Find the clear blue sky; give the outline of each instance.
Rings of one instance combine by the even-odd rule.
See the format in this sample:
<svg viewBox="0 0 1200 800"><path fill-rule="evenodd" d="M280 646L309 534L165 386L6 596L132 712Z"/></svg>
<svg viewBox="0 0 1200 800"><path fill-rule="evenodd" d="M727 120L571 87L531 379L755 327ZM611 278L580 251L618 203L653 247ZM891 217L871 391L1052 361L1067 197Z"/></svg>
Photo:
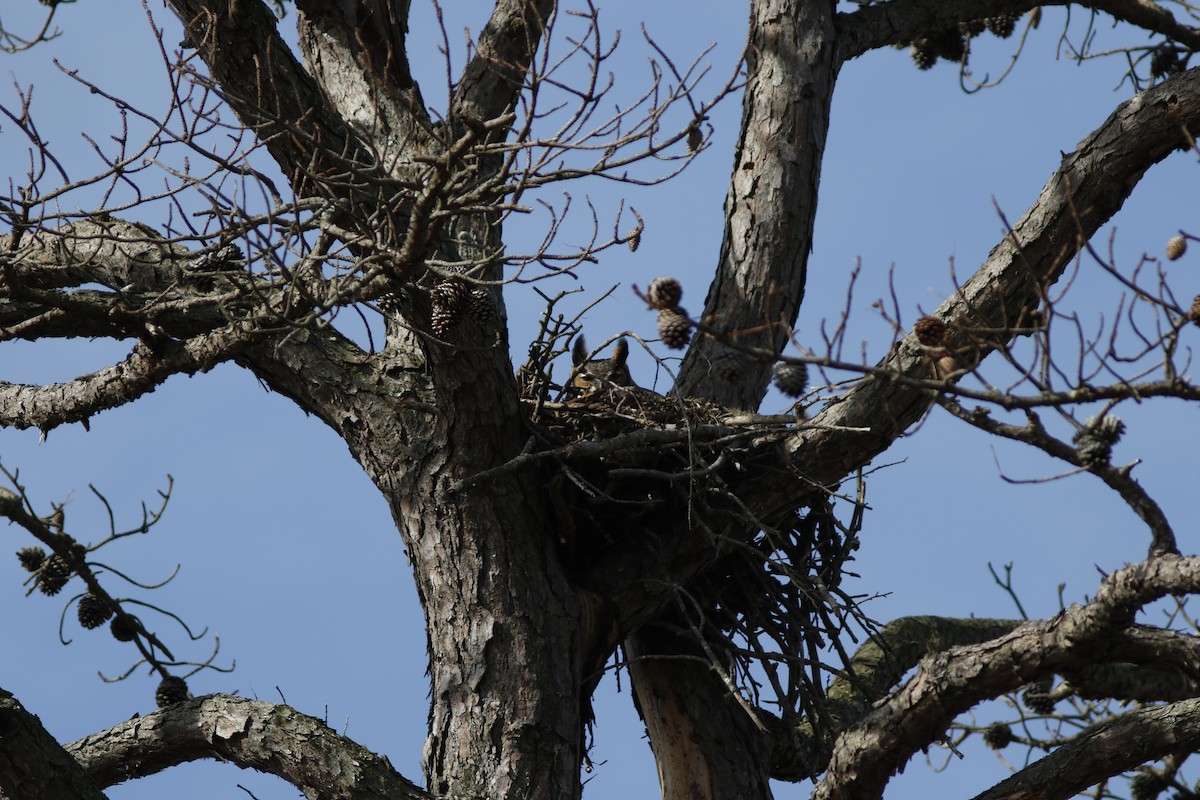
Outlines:
<svg viewBox="0 0 1200 800"><path fill-rule="evenodd" d="M233 365L191 379L176 378L140 402L93 418L90 433L77 426L55 429L44 444L35 432L0 431L0 463L19 470L36 503L67 500L68 529L85 542L104 535L104 511L86 487L93 482L131 528L171 473L177 484L166 518L151 535L110 548L102 558L149 582L182 565L181 575L164 591L128 593L162 605L220 636L221 662L238 661L233 674L202 673L190 681L194 693L230 692L288 704L323 718L417 780L427 707L423 628L401 542L380 496L332 433ZM823 174L817 234L798 337L815 345L819 320L841 312L849 271L860 258L864 272L854 295L855 333L873 362L891 339L869 305L887 294L889 270L909 322L951 293L950 261L961 277L971 273L1003 233L996 206L1016 220L1067 152L1129 94L1116 59L1077 66L1053 57L1063 10L1048 9L1024 56L1004 85L968 98L948 65L920 74L903 51L880 51L845 66L838 89ZM935 413L915 435L898 443L878 463L904 462L872 476L857 589L887 595L867 608L880 621L906 614L1013 616L1012 605L988 577L987 564L1013 562L1026 610L1040 616L1055 612L1059 583L1070 601L1093 592L1099 575L1143 556L1149 539L1134 516L1088 475L1048 485L1012 486L998 476L1034 477L1061 471L1057 466ZM654 315L640 311L627 287L667 273L684 281L684 306L700 307L717 254L725 191L741 105L735 97L712 116L716 137L688 173L652 189L588 185L602 212L626 197L648 222L639 251L615 250L580 275L590 293L621 286L586 322L595 342L623 329L653 338ZM25 54L0 57L5 73L0 102L16 105L13 83L36 86L33 115L75 178L93 167L80 131L101 139L116 131L116 115L53 67L50 58L152 111L164 107L163 68L142 9L135 3L92 3L61 6L62 39ZM68 623L69 648L58 645L56 630L64 598L25 597L15 558L0 557L0 637L9 645L0 680L62 740L73 739L153 708L154 681L140 673L119 685L103 685L95 673L120 674L132 660L132 649ZM727 75L741 48L746 13L742 3L605 3L602 23L624 33L618 79L639 85L646 73L640 21L680 63L715 41L713 89ZM1178 524L1193 488L1196 427L1180 403L1122 411L1131 427L1117 460L1145 459L1136 473ZM1180 154L1152 171L1115 223L1117 254L1127 265L1194 221L1196 166ZM657 780L628 697L607 680L601 689L591 798L655 795ZM108 791L113 800L242 798L239 782L264 800L298 796L282 782L209 762ZM105 343L0 345L0 378L33 382L66 378L124 357L125 348ZM892 797L969 796L1007 773L992 754L972 749L966 762L940 775L915 762L891 786ZM433 82L440 69L426 3L415 2L414 60ZM521 359L538 307L527 289L510 300L515 358ZM26 142L6 120L0 123L0 163L18 179ZM1080 288L1094 309L1110 307L1115 288L1085 263ZM30 30L42 5L8 2L0 20L13 31ZM1194 252L1171 268L1178 296L1200 294ZM975 54L976 72L1004 70L1010 42ZM211 639L190 646L165 620L158 628L181 654L203 659ZM450 24L452 44L463 25L479 26L489 4L476 1ZM173 16L151 4L169 49L181 39ZM634 349L635 376L649 383L651 360ZM0 555L30 543L9 527ZM777 786L778 798L806 797L808 788ZM1179 529L1182 548L1194 552L1194 532ZM425 87L425 101L440 106L436 83ZM521 227L513 227L509 241L519 250ZM784 407L772 394L763 409Z"/></svg>

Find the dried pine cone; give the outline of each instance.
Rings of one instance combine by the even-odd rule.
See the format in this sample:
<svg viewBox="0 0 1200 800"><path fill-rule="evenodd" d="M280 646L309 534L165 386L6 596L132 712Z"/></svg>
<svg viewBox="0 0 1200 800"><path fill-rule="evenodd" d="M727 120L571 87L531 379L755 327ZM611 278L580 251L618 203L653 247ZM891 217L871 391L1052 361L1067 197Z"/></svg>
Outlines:
<svg viewBox="0 0 1200 800"><path fill-rule="evenodd" d="M986 26L992 33L1001 38L1007 38L1013 34L1018 17L1017 13L1008 12L987 18L985 22Z"/></svg>
<svg viewBox="0 0 1200 800"><path fill-rule="evenodd" d="M1028 686L1022 694L1022 701L1028 709L1036 713L1046 715L1053 713L1056 702L1050 697L1052 682L1049 678Z"/></svg>
<svg viewBox="0 0 1200 800"><path fill-rule="evenodd" d="M1085 422L1085 426L1094 432L1096 436L1114 446L1119 441L1126 429L1124 422L1117 416L1109 414L1099 419L1093 416Z"/></svg>
<svg viewBox="0 0 1200 800"><path fill-rule="evenodd" d="M1153 50L1151 54L1150 65L1151 77L1157 79L1168 77L1183 70L1184 65L1178 51L1172 46L1168 44L1163 44Z"/></svg>
<svg viewBox="0 0 1200 800"><path fill-rule="evenodd" d="M1193 300L1190 310L1189 317L1192 322L1199 326L1200 326L1200 295L1197 295Z"/></svg>
<svg viewBox="0 0 1200 800"><path fill-rule="evenodd" d="M690 339L690 331L691 323L684 309L676 307L674 308L664 308L659 311L657 325L660 338L670 349L682 349Z"/></svg>
<svg viewBox="0 0 1200 800"><path fill-rule="evenodd" d="M1185 254L1187 247L1187 241L1185 237L1181 235L1177 235L1168 240L1165 250L1167 259L1173 261L1178 259Z"/></svg>
<svg viewBox="0 0 1200 800"><path fill-rule="evenodd" d="M1154 800L1164 791L1168 788L1169 784L1161 775L1151 772L1139 772L1130 781L1131 800Z"/></svg>
<svg viewBox="0 0 1200 800"><path fill-rule="evenodd" d="M982 737L985 744L990 748L996 750L1001 750L1014 741L1014 736L1010 726L1004 723L997 722L991 724L985 729Z"/></svg>
<svg viewBox="0 0 1200 800"><path fill-rule="evenodd" d="M807 387L808 377L807 365L802 363L777 362L773 367L773 375L774 383L781 392L790 397L798 397L802 395Z"/></svg>
<svg viewBox="0 0 1200 800"><path fill-rule="evenodd" d="M1125 424L1115 415L1107 415L1103 418L1091 417L1085 423L1084 428L1074 433L1073 440L1081 463L1086 467L1090 468L1107 464L1111 458L1113 445L1117 443L1125 431Z"/></svg>
<svg viewBox="0 0 1200 800"><path fill-rule="evenodd" d="M1112 451L1112 445L1100 437L1092 431L1084 430L1076 433L1073 440L1080 463L1087 468L1099 467L1110 462Z"/></svg>
<svg viewBox="0 0 1200 800"><path fill-rule="evenodd" d="M133 618L123 615L119 615L113 619L110 625L110 631L112 635L117 641L126 642L133 640L137 632L137 625Z"/></svg>
<svg viewBox="0 0 1200 800"><path fill-rule="evenodd" d="M911 56L918 69L923 70L929 70L935 65L938 57L937 53L932 44L928 39L923 38L914 41L911 46Z"/></svg>
<svg viewBox="0 0 1200 800"><path fill-rule="evenodd" d="M720 352L711 359L710 368L712 375L718 379L727 383L734 383L742 376L744 368L744 355L737 351L728 349Z"/></svg>
<svg viewBox="0 0 1200 800"><path fill-rule="evenodd" d="M37 572L37 586L42 593L51 596L55 595L66 585L72 574L72 570L65 560L57 555L50 555L43 563Z"/></svg>
<svg viewBox="0 0 1200 800"><path fill-rule="evenodd" d="M914 332L919 342L928 347L939 347L943 345L947 331L947 326L941 319L925 315L914 324Z"/></svg>
<svg viewBox="0 0 1200 800"><path fill-rule="evenodd" d="M671 277L657 277L649 285L647 291L647 299L652 308L661 310L677 308L682 296L682 287L678 280Z"/></svg>
<svg viewBox="0 0 1200 800"><path fill-rule="evenodd" d="M82 627L89 630L97 628L105 623L113 614L111 608L101 599L89 593L84 595L80 600L77 607L77 616Z"/></svg>
<svg viewBox="0 0 1200 800"><path fill-rule="evenodd" d="M155 693L156 704L160 708L165 708L183 701L187 699L189 695L188 688L185 680L177 676L166 676L160 683Z"/></svg>
<svg viewBox="0 0 1200 800"><path fill-rule="evenodd" d="M460 319L469 291L466 283L458 278L451 278L440 283L430 291L431 309L431 329L436 336L443 337L452 331Z"/></svg>
<svg viewBox="0 0 1200 800"><path fill-rule="evenodd" d="M489 327L494 323L498 316L495 303L489 291L483 287L475 287L465 301L464 308L465 314L481 327Z"/></svg>
<svg viewBox="0 0 1200 800"><path fill-rule="evenodd" d="M16 554L22 568L31 573L36 572L42 565L46 558L46 553L41 547L35 546L30 546L18 550Z"/></svg>
<svg viewBox="0 0 1200 800"><path fill-rule="evenodd" d="M977 36L982 33L987 29L986 20L979 19L969 21L961 24L960 27L964 34L971 37Z"/></svg>

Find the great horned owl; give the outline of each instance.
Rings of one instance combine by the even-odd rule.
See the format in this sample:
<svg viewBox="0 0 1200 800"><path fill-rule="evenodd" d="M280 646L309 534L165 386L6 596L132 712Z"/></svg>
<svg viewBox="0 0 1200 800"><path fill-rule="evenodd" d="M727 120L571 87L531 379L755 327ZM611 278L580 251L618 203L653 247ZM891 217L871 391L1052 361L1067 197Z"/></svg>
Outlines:
<svg viewBox="0 0 1200 800"><path fill-rule="evenodd" d="M617 341L610 359L588 359L589 351L582 335L575 340L572 350L572 357L574 368L572 372L571 387L578 394L589 394L612 386L628 387L636 387L626 363L629 351L628 342L623 338Z"/></svg>

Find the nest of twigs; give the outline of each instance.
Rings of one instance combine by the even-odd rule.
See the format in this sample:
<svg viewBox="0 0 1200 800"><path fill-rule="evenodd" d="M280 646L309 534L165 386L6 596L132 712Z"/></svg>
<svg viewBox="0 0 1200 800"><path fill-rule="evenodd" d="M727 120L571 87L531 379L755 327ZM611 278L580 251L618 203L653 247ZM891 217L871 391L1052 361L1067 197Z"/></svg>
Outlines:
<svg viewBox="0 0 1200 800"><path fill-rule="evenodd" d="M672 431L707 429L711 433L714 427L727 426L745 415L703 399L668 397L637 387L612 387L582 396L571 397L561 402L526 401L529 426L549 446L559 446L579 442L599 442L645 430ZM614 455L619 454L619 448L614 448Z"/></svg>
<svg viewBox="0 0 1200 800"><path fill-rule="evenodd" d="M771 525L749 515L732 490L763 438L788 437L798 420L794 417L760 417L697 398L665 397L645 389L615 386L554 402L543 395L523 401L529 431L547 457L546 486L555 509L556 525L564 558L586 584L586 573L601 566L610 552L620 558L634 548L652 558L673 551L675 537L707 536L723 555L698 578L679 589L686 636L701 636L743 694L764 705L778 704L785 719L803 713L818 731L825 729L824 686L830 673L829 656L846 655L840 641L872 626L841 585L856 548L862 501L854 498L852 519L845 524L834 516L834 498L816 486L808 497L797 499L795 515Z"/></svg>

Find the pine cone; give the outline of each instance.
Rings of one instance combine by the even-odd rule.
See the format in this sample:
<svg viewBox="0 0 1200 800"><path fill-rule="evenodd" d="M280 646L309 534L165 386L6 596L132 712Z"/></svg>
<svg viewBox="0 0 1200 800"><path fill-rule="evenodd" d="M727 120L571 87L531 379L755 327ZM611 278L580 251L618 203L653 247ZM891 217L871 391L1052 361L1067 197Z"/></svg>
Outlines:
<svg viewBox="0 0 1200 800"><path fill-rule="evenodd" d="M744 356L740 352L730 349L726 349L716 354L710 361L710 373L719 380L731 384L736 382L742 377L744 369Z"/></svg>
<svg viewBox="0 0 1200 800"><path fill-rule="evenodd" d="M1115 415L1108 415L1103 418L1092 417L1085 421L1084 428L1076 432L1072 439L1081 463L1089 469L1109 463L1112 453L1112 447L1118 442L1125 430L1125 424Z"/></svg>
<svg viewBox="0 0 1200 800"><path fill-rule="evenodd" d="M1189 317L1192 322L1200 327L1200 295L1197 295L1193 300L1190 310Z"/></svg>
<svg viewBox="0 0 1200 800"><path fill-rule="evenodd" d="M992 33L1001 38L1008 38L1013 34L1018 17L1017 13L1008 12L987 18L985 22L986 26Z"/></svg>
<svg viewBox="0 0 1200 800"><path fill-rule="evenodd" d="M971 37L977 36L982 33L987 29L986 20L979 19L969 21L961 24L960 27L964 34Z"/></svg>
<svg viewBox="0 0 1200 800"><path fill-rule="evenodd" d="M921 344L928 347L941 347L944 343L947 331L947 326L941 319L930 316L924 316L915 323L914 330L916 337Z"/></svg>
<svg viewBox="0 0 1200 800"><path fill-rule="evenodd" d="M46 558L46 554L45 550L37 546L30 546L18 550L16 554L22 568L31 573L36 572L42 565Z"/></svg>
<svg viewBox="0 0 1200 800"><path fill-rule="evenodd" d="M773 375L774 383L781 392L790 397L799 397L804 393L808 382L807 364L799 363L777 362L773 367Z"/></svg>
<svg viewBox="0 0 1200 800"><path fill-rule="evenodd" d="M1153 772L1139 772L1130 781L1131 800L1154 800L1164 791L1168 788L1169 784L1161 775Z"/></svg>
<svg viewBox="0 0 1200 800"><path fill-rule="evenodd" d="M1050 696L1052 681L1048 678L1028 686L1022 694L1022 701L1028 709L1039 714L1048 715L1054 712L1055 702Z"/></svg>
<svg viewBox="0 0 1200 800"><path fill-rule="evenodd" d="M113 619L110 625L110 631L112 635L117 641L124 642L132 641L137 633L137 625L133 618L123 615L119 615Z"/></svg>
<svg viewBox="0 0 1200 800"><path fill-rule="evenodd" d="M460 319L469 292L467 284L459 278L450 278L440 283L430 291L431 309L431 328L434 335L443 338L456 327Z"/></svg>
<svg viewBox="0 0 1200 800"><path fill-rule="evenodd" d="M1124 423L1118 416L1110 414L1099 419L1092 417L1085 422L1085 426L1094 432L1097 437L1111 445L1117 444L1127 428Z"/></svg>
<svg viewBox="0 0 1200 800"><path fill-rule="evenodd" d="M1177 50L1172 45L1164 44L1152 50L1150 64L1151 77L1155 79L1165 78L1183 70L1183 63Z"/></svg>
<svg viewBox="0 0 1200 800"><path fill-rule="evenodd" d="M37 573L37 586L42 593L51 596L55 595L66 585L72 574L72 570L65 560L57 555L50 555L42 564Z"/></svg>
<svg viewBox="0 0 1200 800"><path fill-rule="evenodd" d="M1187 241L1185 237L1181 235L1177 235L1168 240L1165 250L1167 259L1173 261L1178 259L1185 254L1187 247Z"/></svg>
<svg viewBox="0 0 1200 800"><path fill-rule="evenodd" d="M936 63L938 57L935 49L929 39L923 38L912 41L911 49L911 56L917 68L923 71L931 69Z"/></svg>
<svg viewBox="0 0 1200 800"><path fill-rule="evenodd" d="M639 223L639 226L632 230L627 235L627 244L631 252L636 252L640 245L642 233L642 227Z"/></svg>
<svg viewBox="0 0 1200 800"><path fill-rule="evenodd" d="M652 308L661 310L677 308L682 296L682 287L678 280L671 277L657 277L649 285L647 291L647 299Z"/></svg>
<svg viewBox="0 0 1200 800"><path fill-rule="evenodd" d="M160 683L155 693L156 704L160 708L165 708L188 699L189 693L185 679L176 676L166 676Z"/></svg>
<svg viewBox="0 0 1200 800"><path fill-rule="evenodd" d="M1080 463L1087 468L1099 467L1110 462L1112 446L1093 432L1084 430L1078 433L1073 438Z"/></svg>
<svg viewBox="0 0 1200 800"><path fill-rule="evenodd" d="M495 303L489 291L483 287L475 287L465 300L464 309L465 314L478 326L485 329L491 327L496 321L498 316Z"/></svg>
<svg viewBox="0 0 1200 800"><path fill-rule="evenodd" d="M84 595L80 600L77 607L77 616L82 627L89 630L97 628L105 623L113 614L112 609L100 598L90 593Z"/></svg>
<svg viewBox="0 0 1200 800"><path fill-rule="evenodd" d="M690 338L690 331L691 323L685 310L677 307L664 308L659 311L657 325L660 338L670 349L681 349L686 346Z"/></svg>
<svg viewBox="0 0 1200 800"><path fill-rule="evenodd" d="M985 744L990 748L996 750L1004 749L1008 745L1014 740L1014 736L1010 726L1004 723L997 722L991 724L985 729L982 737Z"/></svg>

